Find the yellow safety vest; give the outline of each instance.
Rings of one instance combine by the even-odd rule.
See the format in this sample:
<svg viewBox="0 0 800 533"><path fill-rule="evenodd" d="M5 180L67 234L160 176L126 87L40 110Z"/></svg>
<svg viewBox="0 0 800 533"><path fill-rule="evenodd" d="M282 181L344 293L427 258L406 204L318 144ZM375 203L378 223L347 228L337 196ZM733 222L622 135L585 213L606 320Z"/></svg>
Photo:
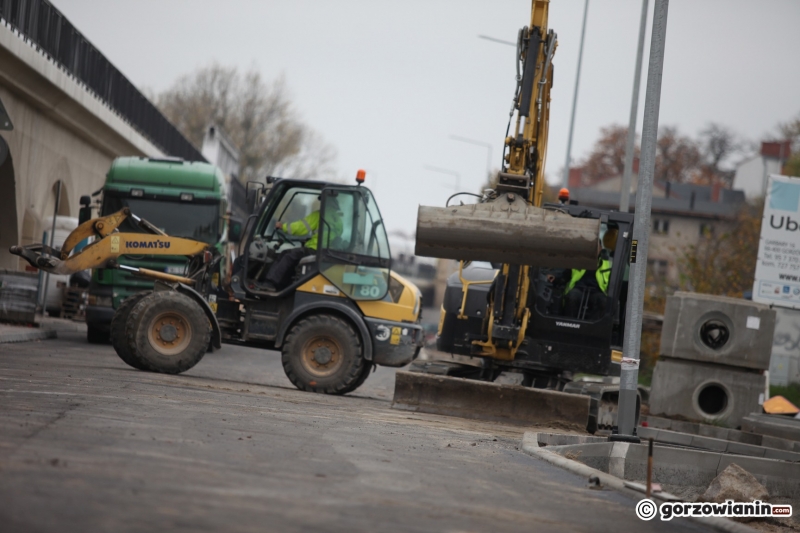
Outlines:
<svg viewBox="0 0 800 533"><path fill-rule="evenodd" d="M595 276L599 287L604 294L607 294L607 292L612 264L610 260L600 258L598 268L595 272ZM566 290L565 294L570 292L574 287L582 278L587 270L581 270L573 269L571 278Z"/></svg>
<svg viewBox="0 0 800 533"><path fill-rule="evenodd" d="M283 230L293 236L302 236L312 234L311 238L305 242L304 246L309 249L316 250L318 246L318 242L320 219L320 211L314 211L302 219L289 223L285 223L281 226ZM343 224L338 212L327 221L331 226L331 233L333 238L341 236L343 229Z"/></svg>

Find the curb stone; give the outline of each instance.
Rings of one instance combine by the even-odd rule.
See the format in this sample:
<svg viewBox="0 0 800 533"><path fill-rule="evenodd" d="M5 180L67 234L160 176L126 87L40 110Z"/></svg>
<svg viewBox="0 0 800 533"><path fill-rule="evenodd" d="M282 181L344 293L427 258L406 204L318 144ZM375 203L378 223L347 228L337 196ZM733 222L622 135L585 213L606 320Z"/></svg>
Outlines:
<svg viewBox="0 0 800 533"><path fill-rule="evenodd" d="M626 487L623 480L611 475L578 462L566 458L539 446L538 432L525 432L522 441L521 450L530 455L562 468L587 479L591 476L596 476L602 484L635 499L642 499L644 494ZM707 518L685 517L697 523L707 525L719 531L730 533L759 533L758 531L741 523L724 518ZM650 497L659 505L667 500L659 497L656 493Z"/></svg>
<svg viewBox="0 0 800 533"><path fill-rule="evenodd" d="M45 329L31 329L28 331L22 328L17 328L21 331L0 332L0 344L25 342L30 341L52 339L57 338L57 333L55 330Z"/></svg>

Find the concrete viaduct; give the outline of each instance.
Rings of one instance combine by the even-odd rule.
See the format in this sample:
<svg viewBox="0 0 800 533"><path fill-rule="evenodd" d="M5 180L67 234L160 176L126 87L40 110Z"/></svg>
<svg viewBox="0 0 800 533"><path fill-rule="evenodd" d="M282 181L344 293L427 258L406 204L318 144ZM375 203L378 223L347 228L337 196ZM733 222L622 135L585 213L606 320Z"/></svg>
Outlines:
<svg viewBox="0 0 800 533"><path fill-rule="evenodd" d="M27 264L7 252L9 245L41 242L45 219L54 213L57 188L61 182L62 192L58 214L77 217L80 197L100 189L113 159L124 155L157 156L176 155L189 160L204 160L200 154L111 63L107 60L47 0L5 1L0 8L0 98L14 129L4 129L4 120L0 120L0 269L23 270Z"/></svg>

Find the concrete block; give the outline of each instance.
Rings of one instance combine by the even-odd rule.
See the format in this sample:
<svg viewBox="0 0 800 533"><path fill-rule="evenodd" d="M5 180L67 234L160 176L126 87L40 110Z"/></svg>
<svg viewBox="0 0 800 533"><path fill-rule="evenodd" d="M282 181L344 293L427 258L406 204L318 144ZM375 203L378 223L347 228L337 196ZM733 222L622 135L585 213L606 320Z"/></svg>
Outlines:
<svg viewBox="0 0 800 533"><path fill-rule="evenodd" d="M592 468L609 473L609 469L611 454L615 443L609 441L601 443L593 443L569 445L553 447L550 450L564 457L578 461Z"/></svg>
<svg viewBox="0 0 800 533"><path fill-rule="evenodd" d="M718 467L718 474L730 464L735 463L753 475L761 484L765 486L772 497L779 497L796 498L800 497L800 463L795 463L772 459L731 455L722 455Z"/></svg>
<svg viewBox="0 0 800 533"><path fill-rule="evenodd" d="M667 300L661 339L660 353L668 357L762 370L769 368L777 313L768 306L746 300L684 292L677 292Z"/></svg>
<svg viewBox="0 0 800 533"><path fill-rule="evenodd" d="M739 430L729 429L728 432L728 440L748 444L757 445L762 445L762 437L759 435L744 432Z"/></svg>
<svg viewBox="0 0 800 533"><path fill-rule="evenodd" d="M758 373L717 365L661 358L656 365L653 375L650 402L650 413L656 416L679 417L720 425L730 428L737 428L745 416L760 410L758 400L765 387L765 376Z"/></svg>
<svg viewBox="0 0 800 533"><path fill-rule="evenodd" d="M792 383L800 383L800 352L797 348L800 340L800 310L776 307L776 322L773 340L772 352L769 371L770 385L786 386Z"/></svg>
<svg viewBox="0 0 800 533"><path fill-rule="evenodd" d="M640 417L642 423L647 423L647 427L654 429L671 429L674 421L671 419L649 415Z"/></svg>
<svg viewBox="0 0 800 533"><path fill-rule="evenodd" d="M736 442L728 442L726 451L727 453L741 455L756 457L764 457L766 449L760 446L753 445Z"/></svg>
<svg viewBox="0 0 800 533"><path fill-rule="evenodd" d="M665 443L686 446L691 446L692 441L696 436L690 434L666 430L660 430L656 438L657 441Z"/></svg>
<svg viewBox="0 0 800 533"><path fill-rule="evenodd" d="M653 458L653 480L658 483L682 486L707 486L716 475L720 457L719 453L687 449L659 446L654 449ZM625 471L626 479L637 480L646 479L647 465L647 446L639 446L629 451Z"/></svg>
<svg viewBox="0 0 800 533"><path fill-rule="evenodd" d="M755 412L742 419L742 429L746 432L775 437L788 440L796 441L800 441L800 420L777 415L772 415L760 414Z"/></svg>
<svg viewBox="0 0 800 533"><path fill-rule="evenodd" d="M800 452L800 442L766 435L755 435L760 437L763 446L779 450Z"/></svg>
<svg viewBox="0 0 800 533"><path fill-rule="evenodd" d="M562 446L575 444L598 443L608 442L608 438L603 436L580 435L576 435L556 433L532 432L526 432L523 437L524 442L534 442L538 447L553 446Z"/></svg>
<svg viewBox="0 0 800 533"><path fill-rule="evenodd" d="M718 439L731 440L729 433L731 430L727 428L705 424L697 424L697 435Z"/></svg>
<svg viewBox="0 0 800 533"><path fill-rule="evenodd" d="M492 383L453 377L398 371L395 378L395 390L392 407L412 411L488 420L525 425L556 425L561 428L586 430L589 419L590 397L586 396L520 386L500 385Z"/></svg>
<svg viewBox="0 0 800 533"><path fill-rule="evenodd" d="M800 453L795 452L793 451L781 450L770 448L764 448L765 452L764 457L768 459L773 459L792 462L796 463L800 463Z"/></svg>
<svg viewBox="0 0 800 533"><path fill-rule="evenodd" d="M714 438L694 435L692 438L691 446L696 448L705 449L710 451L723 452L727 450L729 442L728 441Z"/></svg>

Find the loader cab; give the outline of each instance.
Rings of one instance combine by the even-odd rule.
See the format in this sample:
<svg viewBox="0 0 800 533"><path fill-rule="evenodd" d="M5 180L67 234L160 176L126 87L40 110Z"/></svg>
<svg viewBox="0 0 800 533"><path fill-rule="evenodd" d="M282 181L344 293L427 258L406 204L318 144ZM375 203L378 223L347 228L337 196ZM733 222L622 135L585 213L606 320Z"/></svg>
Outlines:
<svg viewBox="0 0 800 533"><path fill-rule="evenodd" d="M325 282L320 288L325 294L336 295L340 293L354 300L380 300L386 298L389 285L391 258L386 231L374 197L367 187L341 185L303 180L277 179L273 184L260 208L247 223L248 231L240 246L238 276L240 282L238 287L249 297L264 299L288 296L305 283L320 275L324 276ZM307 252L298 262L289 285L272 292L265 286L265 278L270 270L285 253L302 246ZM276 227L278 222L287 223L286 230Z"/></svg>

